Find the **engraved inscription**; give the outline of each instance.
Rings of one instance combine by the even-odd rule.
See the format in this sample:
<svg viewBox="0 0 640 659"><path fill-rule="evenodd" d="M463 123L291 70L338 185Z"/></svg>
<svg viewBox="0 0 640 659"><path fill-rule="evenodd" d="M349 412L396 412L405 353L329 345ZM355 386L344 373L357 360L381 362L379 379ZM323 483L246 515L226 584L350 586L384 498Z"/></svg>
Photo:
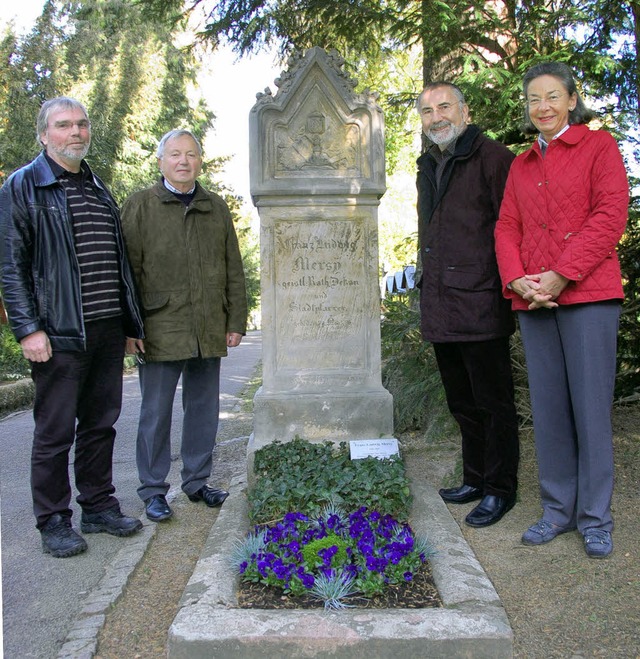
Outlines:
<svg viewBox="0 0 640 659"><path fill-rule="evenodd" d="M354 221L305 221L301 222L280 222L276 225L274 239L276 268L275 279L278 352L277 362L280 367L295 365L299 368L305 364L315 370L342 368L363 368L365 351L363 315L365 307L364 267L365 241L362 222ZM336 351L336 341L341 346Z"/></svg>

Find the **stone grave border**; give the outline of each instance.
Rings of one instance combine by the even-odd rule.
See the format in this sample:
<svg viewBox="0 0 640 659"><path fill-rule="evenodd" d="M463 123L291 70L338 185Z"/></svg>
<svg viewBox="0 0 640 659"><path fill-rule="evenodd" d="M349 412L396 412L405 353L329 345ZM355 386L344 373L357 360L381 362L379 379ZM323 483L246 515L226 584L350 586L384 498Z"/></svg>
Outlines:
<svg viewBox="0 0 640 659"><path fill-rule="evenodd" d="M340 611L239 609L236 594L239 580L226 561L235 542L243 537L249 527L247 511L246 476L238 476L232 483L232 493L223 506L181 600L179 610L169 631L168 656L172 659L285 657L387 658L395 655L405 657L466 657L499 659L513 656L513 634L506 613L492 584L463 537L460 529L433 487L425 483L411 483L414 502L409 523L417 534L426 535L438 551L431 561L435 581L444 604L443 608L413 609L349 609Z"/></svg>

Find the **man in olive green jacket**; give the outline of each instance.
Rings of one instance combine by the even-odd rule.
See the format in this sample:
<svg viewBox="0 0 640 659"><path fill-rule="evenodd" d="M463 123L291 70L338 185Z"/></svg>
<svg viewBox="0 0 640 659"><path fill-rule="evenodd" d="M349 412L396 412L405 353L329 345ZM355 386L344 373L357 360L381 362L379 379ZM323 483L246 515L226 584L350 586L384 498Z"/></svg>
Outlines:
<svg viewBox="0 0 640 659"><path fill-rule="evenodd" d="M145 341L129 339L128 352L138 352L142 400L137 441L137 464L141 485L137 490L145 505L147 517L154 522L167 519L173 515L166 498L171 457L170 434L173 402L178 381L182 377L184 419L182 430L182 488L191 501L203 501L210 506L220 506L229 493L208 486L218 422L220 358L227 355L227 348L238 346L246 330L247 304L243 266L230 211L221 197L204 189L196 180L201 170L202 152L200 144L188 130L173 130L161 139L157 154L162 179L152 187L131 195L122 206L122 218L128 254L139 291L144 317Z"/></svg>

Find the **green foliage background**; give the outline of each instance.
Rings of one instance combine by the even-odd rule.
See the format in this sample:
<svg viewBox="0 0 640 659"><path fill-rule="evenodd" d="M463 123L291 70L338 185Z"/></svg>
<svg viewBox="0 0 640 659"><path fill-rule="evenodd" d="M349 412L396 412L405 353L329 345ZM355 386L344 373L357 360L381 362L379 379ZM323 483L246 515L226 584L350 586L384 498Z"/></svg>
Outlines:
<svg viewBox="0 0 640 659"><path fill-rule="evenodd" d="M120 0L96 0L68 2L47 0L32 30L24 36L18 36L10 25L0 39L0 184L15 170L33 159L41 149L35 134L35 120L43 100L60 95L72 96L85 104L92 122L92 144L88 159L93 169L108 185L120 204L129 194L153 183L158 177L155 153L160 136L174 128L188 128L202 141L215 120L198 91L196 81L200 66L198 51L176 45L182 27L148 19L137 4ZM202 184L224 196L232 210L244 259L250 311L259 306L259 247L248 218L241 216L239 197L218 183L216 175L224 165L224 159L208 159L203 163ZM1 378L9 376L14 368L12 340L7 336L0 352Z"/></svg>
<svg viewBox="0 0 640 659"><path fill-rule="evenodd" d="M28 376L30 372L29 364L26 359L22 356L22 351L20 347L16 342L8 326L0 323L0 380L13 380Z"/></svg>
<svg viewBox="0 0 640 659"><path fill-rule="evenodd" d="M388 175L414 171L416 123L413 103L424 82L439 78L453 79L464 89L475 123L518 153L530 143L520 130L522 115L521 78L530 65L552 58L571 65L590 104L598 109L599 123L625 142L628 169L635 190L638 161L639 64L637 55L640 3L636 0L496 0L488 3L465 0L339 0L197 0L186 4L181 0L98 0L62 2L49 1L32 33L22 41L8 30L0 45L0 180L38 152L33 139L33 119L42 100L58 93L71 93L86 102L95 125L91 162L120 198L149 182L156 172L153 154L157 138L169 128L184 124L202 136L213 120L202 102L190 103L188 91L195 89L198 60L206 48L215 48L225 41L240 55L276 47L283 57L312 46L337 49L346 60L345 69L359 80L358 90L368 87L380 93L379 102L385 113ZM619 249L625 280L626 299L621 323L617 396L625 401L640 396L639 259L640 211L637 198L630 205L629 227ZM407 264L415 250L415 215L396 196L383 226L381 261L395 269ZM173 36L198 15L201 32L188 49L177 48ZM395 337L382 347L391 364L400 354ZM257 274L256 244L246 244L248 259ZM397 309L388 306L387 329L398 320ZM205 176L212 176L221 163L208 162ZM417 320L409 314L402 317L401 324ZM418 352L429 364L428 347L425 354ZM252 295L258 296L256 276ZM398 373L388 372L389 383Z"/></svg>

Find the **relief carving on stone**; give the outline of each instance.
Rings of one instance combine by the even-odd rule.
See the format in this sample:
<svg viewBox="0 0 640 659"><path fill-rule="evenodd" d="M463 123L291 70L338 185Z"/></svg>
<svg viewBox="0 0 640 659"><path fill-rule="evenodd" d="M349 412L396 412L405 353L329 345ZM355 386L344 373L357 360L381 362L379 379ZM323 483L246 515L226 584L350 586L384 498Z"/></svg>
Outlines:
<svg viewBox="0 0 640 659"><path fill-rule="evenodd" d="M307 176L316 172L331 176L344 176L357 177L361 175L361 128L355 123L346 123L334 112L313 110L307 114L294 117L288 125L279 125L274 127L274 139L276 146L275 172L276 176L301 174Z"/></svg>

